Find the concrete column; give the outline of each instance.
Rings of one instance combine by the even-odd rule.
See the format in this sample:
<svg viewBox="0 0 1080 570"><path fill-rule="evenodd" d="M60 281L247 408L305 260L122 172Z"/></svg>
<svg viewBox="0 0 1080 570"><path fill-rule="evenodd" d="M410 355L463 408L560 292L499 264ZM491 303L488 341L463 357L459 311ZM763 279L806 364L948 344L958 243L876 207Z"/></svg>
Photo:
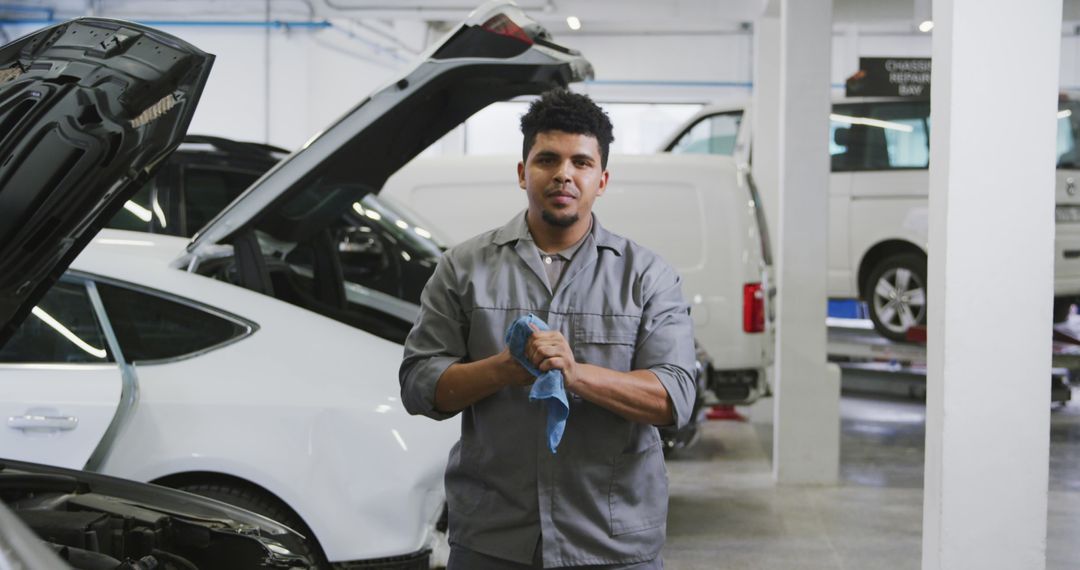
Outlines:
<svg viewBox="0 0 1080 570"><path fill-rule="evenodd" d="M1051 314L1053 267L1056 108L1062 0L934 0L929 239L928 383L922 568L1045 569L1049 438Z"/></svg>
<svg viewBox="0 0 1080 570"><path fill-rule="evenodd" d="M773 475L780 484L831 484L837 479L839 452L839 369L826 367L826 330L827 204L829 173L828 128L832 31L832 0L781 0L780 101L778 269L778 304Z"/></svg>

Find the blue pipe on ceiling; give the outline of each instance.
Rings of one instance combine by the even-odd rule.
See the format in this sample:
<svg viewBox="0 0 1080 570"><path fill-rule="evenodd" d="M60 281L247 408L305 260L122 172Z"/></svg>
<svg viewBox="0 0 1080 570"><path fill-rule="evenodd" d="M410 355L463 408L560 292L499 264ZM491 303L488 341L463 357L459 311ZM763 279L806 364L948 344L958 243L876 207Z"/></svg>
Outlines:
<svg viewBox="0 0 1080 570"><path fill-rule="evenodd" d="M237 27L282 29L295 28L304 28L323 29L335 27L328 21L288 21L282 20L260 21L191 21L169 20L134 20L134 22L153 27ZM51 14L48 18L0 19L0 25L53 25L68 21L53 18ZM4 6L0 4L0 11L4 11Z"/></svg>
<svg viewBox="0 0 1080 570"><path fill-rule="evenodd" d="M45 19L50 20L54 18L54 10L51 8L13 4L0 4L0 12L33 13L41 13L45 15Z"/></svg>

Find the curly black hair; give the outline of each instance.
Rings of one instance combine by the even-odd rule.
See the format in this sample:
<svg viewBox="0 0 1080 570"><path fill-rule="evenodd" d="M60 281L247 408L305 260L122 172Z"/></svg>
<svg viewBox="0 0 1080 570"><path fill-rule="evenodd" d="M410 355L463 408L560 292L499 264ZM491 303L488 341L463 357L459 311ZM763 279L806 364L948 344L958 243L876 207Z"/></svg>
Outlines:
<svg viewBox="0 0 1080 570"><path fill-rule="evenodd" d="M542 94L540 98L531 103L528 112L521 117L520 125L523 136L523 160L526 160L538 133L556 130L574 134L583 134L595 137L599 144L601 156L601 167L606 169L610 143L614 140L611 121L606 113L587 95L577 94L565 89L553 89Z"/></svg>

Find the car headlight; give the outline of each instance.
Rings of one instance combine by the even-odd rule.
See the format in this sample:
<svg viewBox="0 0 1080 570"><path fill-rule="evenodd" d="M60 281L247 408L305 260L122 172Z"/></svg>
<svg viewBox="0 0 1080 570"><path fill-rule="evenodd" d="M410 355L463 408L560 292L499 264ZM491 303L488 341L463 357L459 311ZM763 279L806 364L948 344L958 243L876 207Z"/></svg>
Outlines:
<svg viewBox="0 0 1080 570"><path fill-rule="evenodd" d="M1057 206L1056 211L1056 221L1060 223L1075 223L1080 222L1080 205L1072 205L1068 206Z"/></svg>

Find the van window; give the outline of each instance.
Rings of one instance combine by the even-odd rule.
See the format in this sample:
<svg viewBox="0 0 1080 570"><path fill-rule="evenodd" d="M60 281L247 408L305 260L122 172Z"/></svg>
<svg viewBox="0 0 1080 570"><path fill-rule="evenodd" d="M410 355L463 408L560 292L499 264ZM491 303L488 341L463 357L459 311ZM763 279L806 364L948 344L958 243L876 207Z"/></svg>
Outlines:
<svg viewBox="0 0 1080 570"><path fill-rule="evenodd" d="M1074 169L1080 167L1080 151L1077 147L1077 129L1080 124L1080 102L1074 101L1063 101L1059 106L1057 125L1057 164L1058 168Z"/></svg>
<svg viewBox="0 0 1080 570"><path fill-rule="evenodd" d="M909 102L890 102L849 105L837 105L830 117L830 151L833 171L854 171L908 169L926 169L929 162L929 103L924 101Z"/></svg>
<svg viewBox="0 0 1080 570"><path fill-rule="evenodd" d="M712 115L704 118L694 124L682 134L669 150L675 154L713 154L729 156L733 154L738 133L742 118L742 111Z"/></svg>

